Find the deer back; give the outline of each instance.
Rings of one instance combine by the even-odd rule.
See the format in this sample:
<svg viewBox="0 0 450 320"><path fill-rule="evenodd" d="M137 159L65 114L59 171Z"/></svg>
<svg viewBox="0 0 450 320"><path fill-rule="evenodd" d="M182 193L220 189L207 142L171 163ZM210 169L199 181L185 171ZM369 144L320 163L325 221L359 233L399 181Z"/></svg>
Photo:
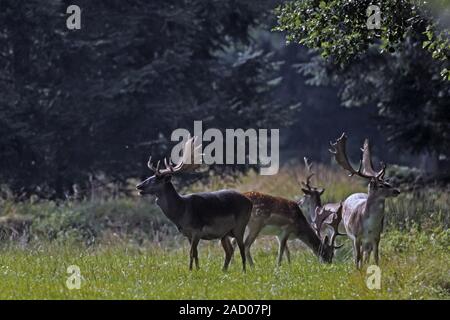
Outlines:
<svg viewBox="0 0 450 320"><path fill-rule="evenodd" d="M307 223L307 222L298 206L297 202L279 197L273 196L257 192L248 192L243 194L252 201L253 205L252 216L259 217L271 218L276 219L276 215L280 217L279 219L284 219L290 223Z"/></svg>
<svg viewBox="0 0 450 320"><path fill-rule="evenodd" d="M350 196L343 202L342 209L342 219L347 233L351 235L356 235L362 233L363 225L364 215L366 207L368 195L364 193L358 193Z"/></svg>

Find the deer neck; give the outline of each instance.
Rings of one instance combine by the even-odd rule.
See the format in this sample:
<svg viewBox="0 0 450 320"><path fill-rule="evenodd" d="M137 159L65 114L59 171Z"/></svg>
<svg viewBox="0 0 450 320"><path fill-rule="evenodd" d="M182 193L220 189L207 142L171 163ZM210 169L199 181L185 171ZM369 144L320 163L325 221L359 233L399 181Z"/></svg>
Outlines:
<svg viewBox="0 0 450 320"><path fill-rule="evenodd" d="M312 249L316 256L320 256L320 249L322 245L322 243L320 239L312 229L311 228L312 234L308 237L310 237L308 246Z"/></svg>
<svg viewBox="0 0 450 320"><path fill-rule="evenodd" d="M303 206L302 207L306 210L307 214L307 218L310 223L311 223L315 216L315 211L317 207L321 207L322 206L320 198L319 199L311 200L310 202Z"/></svg>
<svg viewBox="0 0 450 320"><path fill-rule="evenodd" d="M310 209L310 213L311 215L310 214L311 217L315 216L315 211L317 207L322 207L322 205L320 197L319 198L314 200L313 202L313 206Z"/></svg>
<svg viewBox="0 0 450 320"><path fill-rule="evenodd" d="M366 204L366 210L365 210L368 215L383 215L384 213L385 201L385 197L375 195L375 194L369 192Z"/></svg>
<svg viewBox="0 0 450 320"><path fill-rule="evenodd" d="M156 193L156 198L157 196L156 202L163 212L170 220L176 224L182 217L184 213L185 209L185 203L182 197L175 189L172 183L168 181L160 191Z"/></svg>
<svg viewBox="0 0 450 320"><path fill-rule="evenodd" d="M297 236L303 242L318 256L320 255L321 241L317 234L309 224L303 225L305 226L298 228L300 229Z"/></svg>

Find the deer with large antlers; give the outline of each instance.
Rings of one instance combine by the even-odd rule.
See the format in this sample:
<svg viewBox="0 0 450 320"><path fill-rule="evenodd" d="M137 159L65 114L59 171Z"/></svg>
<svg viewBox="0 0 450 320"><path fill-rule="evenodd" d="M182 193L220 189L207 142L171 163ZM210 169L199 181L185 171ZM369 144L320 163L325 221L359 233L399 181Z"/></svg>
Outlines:
<svg viewBox="0 0 450 320"><path fill-rule="evenodd" d="M383 228L385 199L391 197L395 197L399 195L400 191L387 182L384 178L386 165L382 163L380 171L374 170L372 163L369 142L367 138L362 149L362 158L358 170L355 170L349 161L346 152L346 143L347 137L344 132L341 137L331 144L330 152L334 155L336 162L352 176L356 175L369 181L368 189L368 193L359 193L353 194L346 198L342 206L343 221L347 234L353 243L353 248L355 263L357 268L361 268L363 262L368 263L373 250L375 264L379 265L379 246L380 238Z"/></svg>
<svg viewBox="0 0 450 320"><path fill-rule="evenodd" d="M189 269L192 270L194 260L197 269L199 268L197 247L200 240L207 240L220 239L225 253L225 260L223 270L227 269L234 251L229 237L235 238L240 250L242 260L243 270L246 270L246 258L243 238L246 226L251 215L252 203L248 198L236 191L229 190L181 195L176 191L171 181L172 176L179 173L194 170L201 162L201 155L200 151L201 145L197 146L195 138L190 138L185 145L182 159L177 165L173 165L171 160L164 159L165 168L160 170L160 161L155 167L149 158L148 166L155 174L136 186L139 191L140 195L155 195L157 198L156 202L168 219L172 221L183 235L187 237L191 245Z"/></svg>

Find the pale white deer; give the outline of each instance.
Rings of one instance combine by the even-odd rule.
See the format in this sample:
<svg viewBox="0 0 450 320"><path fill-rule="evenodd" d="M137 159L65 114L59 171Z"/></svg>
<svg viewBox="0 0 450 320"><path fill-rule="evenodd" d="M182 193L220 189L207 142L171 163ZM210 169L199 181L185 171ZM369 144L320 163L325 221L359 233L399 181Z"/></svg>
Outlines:
<svg viewBox="0 0 450 320"><path fill-rule="evenodd" d="M387 182L384 178L386 167L384 163L379 171L374 171L372 163L369 142L367 138L362 149L362 158L358 170L355 170L349 161L346 152L346 143L347 137L344 132L341 137L331 144L332 148L330 151L334 156L336 161L342 168L349 172L350 176L356 175L369 181L368 192L352 194L343 201L342 208L343 221L348 237L352 240L355 263L357 268L361 268L363 262L368 263L373 250L375 264L379 265L379 247L380 237L383 230L385 199L389 197L395 197L399 195L400 191Z"/></svg>

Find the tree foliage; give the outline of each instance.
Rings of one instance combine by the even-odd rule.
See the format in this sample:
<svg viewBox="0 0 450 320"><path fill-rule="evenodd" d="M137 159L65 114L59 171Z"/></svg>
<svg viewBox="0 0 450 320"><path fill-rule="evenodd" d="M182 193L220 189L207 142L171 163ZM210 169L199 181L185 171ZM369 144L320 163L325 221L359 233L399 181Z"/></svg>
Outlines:
<svg viewBox="0 0 450 320"><path fill-rule="evenodd" d="M82 30L67 30L66 25L66 9L72 2L64 0L24 1L3 0L0 15L0 174L1 182L10 186L15 193L38 191L42 194L60 196L76 183L84 187L91 177L101 172L117 181L143 174L148 153L157 156L166 155L171 131L180 127L191 129L195 119L203 119L209 127L254 127L266 125L269 118L272 125L288 121L290 109L274 100L272 93L278 78L278 62L253 42L249 31L263 19L271 1L262 1L251 5L246 1L207 1L195 0L127 1L109 0L76 2L82 9Z"/></svg>
<svg viewBox="0 0 450 320"><path fill-rule="evenodd" d="M278 9L279 20L277 30L286 31L287 40L303 44L313 49L318 55L309 62L300 65L300 71L309 77L309 84L325 86L330 85L338 87L342 104L347 107L375 105L378 111L378 124L394 147L398 147L418 153L427 151L444 159L449 159L450 133L450 86L448 69L450 53L449 30L445 23L444 15L438 16L435 8L421 1L379 1L375 3L363 0L355 1L321 1L307 0L290 2ZM381 30L368 30L367 25L367 8L372 4L378 4L382 11Z"/></svg>
<svg viewBox="0 0 450 320"><path fill-rule="evenodd" d="M315 85L332 85L338 87L342 105L346 107L357 107L371 105L375 105L378 111L377 122L392 146L417 153L425 151L438 155L450 157L450 86L448 82L441 79L438 74L439 66L429 53L422 50L421 44L413 39L407 39L403 45L403 49L393 54L378 55L376 48L371 48L363 58L353 63L343 71L338 69L333 65L318 57L300 66L300 71L309 77L309 83Z"/></svg>
<svg viewBox="0 0 450 320"><path fill-rule="evenodd" d="M448 69L450 58L450 38L449 27L445 19L449 19L447 15L439 16L442 12L435 8L444 8L449 4L447 0L434 1L431 6L428 1L412 0L380 0L375 2L371 0L356 0L352 1L340 0L321 1L317 0L290 1L277 9L279 21L276 30L286 32L287 40L305 45L310 48L319 50L321 55L337 64L345 64L367 51L370 45L376 44L382 53L386 51L393 53L401 47L403 42L410 36L422 35L420 40L426 49L432 53L433 57L442 63L441 75L450 81L450 73ZM368 14L367 10L372 5L378 5L381 10L381 29L371 29L367 28Z"/></svg>

